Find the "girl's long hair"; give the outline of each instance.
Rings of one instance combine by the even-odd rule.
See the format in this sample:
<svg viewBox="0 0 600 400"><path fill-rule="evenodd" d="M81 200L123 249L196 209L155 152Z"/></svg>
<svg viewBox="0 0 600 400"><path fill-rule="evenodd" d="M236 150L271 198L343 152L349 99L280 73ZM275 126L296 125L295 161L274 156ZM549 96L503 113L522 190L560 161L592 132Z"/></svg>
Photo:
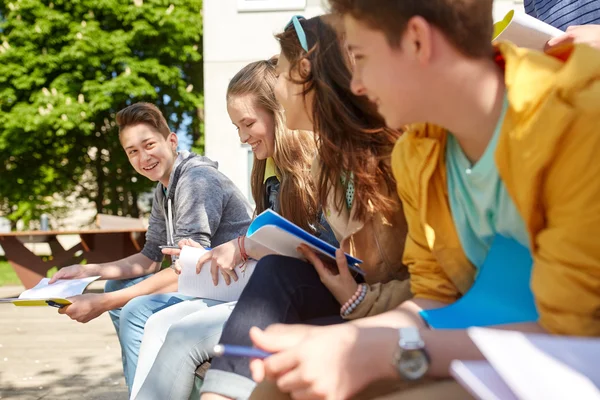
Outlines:
<svg viewBox="0 0 600 400"><path fill-rule="evenodd" d="M351 91L351 66L349 54L336 30L329 22L330 16L322 16L300 21L306 35L309 48L308 53L301 47L295 28L291 24L284 31L276 36L280 44L282 53L290 62L290 80L293 72L301 78L296 83L305 84L305 91L301 95L305 96L310 92L314 93L314 105L311 114L319 156L322 164L321 174L316 183L321 204L326 204L328 192L340 183L345 174L352 172L354 180L354 203L357 218L364 221L370 209L388 216L398 208L397 200L389 194L395 192L395 183L390 166L389 159L394 144L400 135L399 131L387 128L383 119L377 112L373 104L365 96L355 96ZM335 206L339 211L344 205L344 197L337 192L335 198ZM310 61L311 67L308 73L303 71L299 64L303 58Z"/></svg>
<svg viewBox="0 0 600 400"><path fill-rule="evenodd" d="M262 108L271 114L274 119L274 134L275 142L273 158L280 180L279 202L281 215L292 222L306 230L311 231L317 224L317 217L318 211L316 189L311 176L310 169L316 153L316 145L312 132L290 130L286 127L283 110L275 98L274 89L277 78L275 70L277 59L273 59L254 62L249 64L237 73L230 82L227 91L227 101L236 96L250 95L254 96L255 105ZM252 195L256 205L255 216L269 208L265 196L266 191L264 179L266 160L259 160L255 156L251 176L251 185Z"/></svg>

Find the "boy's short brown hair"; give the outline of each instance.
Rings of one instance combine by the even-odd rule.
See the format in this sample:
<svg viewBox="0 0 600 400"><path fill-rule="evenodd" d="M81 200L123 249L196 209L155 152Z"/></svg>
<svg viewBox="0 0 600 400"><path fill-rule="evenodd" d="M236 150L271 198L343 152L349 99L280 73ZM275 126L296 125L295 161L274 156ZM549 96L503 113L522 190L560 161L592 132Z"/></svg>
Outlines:
<svg viewBox="0 0 600 400"><path fill-rule="evenodd" d="M160 110L155 105L150 103L140 102L131 105L119 111L116 116L116 121L119 128L119 134L128 127L134 126L140 124L146 124L161 134L165 138L167 138L171 132L166 120Z"/></svg>
<svg viewBox="0 0 600 400"><path fill-rule="evenodd" d="M374 29L383 31L391 47L397 47L406 28L407 23L412 17L419 16L438 28L455 47L466 56L477 58L490 56L492 52L493 17L492 16L493 0L329 0L334 13L348 15Z"/></svg>

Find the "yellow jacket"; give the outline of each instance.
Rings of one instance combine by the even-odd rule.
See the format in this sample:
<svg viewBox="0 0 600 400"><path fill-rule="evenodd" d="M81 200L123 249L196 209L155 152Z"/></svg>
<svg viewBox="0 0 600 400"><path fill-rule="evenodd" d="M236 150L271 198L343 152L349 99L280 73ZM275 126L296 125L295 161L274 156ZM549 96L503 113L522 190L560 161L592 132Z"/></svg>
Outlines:
<svg viewBox="0 0 600 400"><path fill-rule="evenodd" d="M498 172L527 227L534 261L531 284L540 316L539 323L550 332L571 335L600 336L600 52L584 45L566 48L551 56L502 43L497 47L506 62L505 77L509 105L495 155ZM411 273L411 289L415 296L451 303L471 288L476 271L463 252L452 218L448 201L445 164L446 131L439 127L421 124L412 126L397 143L392 156L392 164L409 229L403 260Z"/></svg>

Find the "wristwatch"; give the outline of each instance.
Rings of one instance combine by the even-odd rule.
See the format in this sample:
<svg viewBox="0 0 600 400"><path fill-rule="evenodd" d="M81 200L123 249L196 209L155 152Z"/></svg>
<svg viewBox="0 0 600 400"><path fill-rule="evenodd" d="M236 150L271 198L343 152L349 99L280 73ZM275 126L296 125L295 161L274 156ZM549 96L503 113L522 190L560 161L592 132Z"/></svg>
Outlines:
<svg viewBox="0 0 600 400"><path fill-rule="evenodd" d="M401 377L404 379L412 381L420 379L425 375L429 368L430 360L425 348L425 344L420 336L419 329L415 327L399 328L399 334L398 349L394 357L393 363Z"/></svg>

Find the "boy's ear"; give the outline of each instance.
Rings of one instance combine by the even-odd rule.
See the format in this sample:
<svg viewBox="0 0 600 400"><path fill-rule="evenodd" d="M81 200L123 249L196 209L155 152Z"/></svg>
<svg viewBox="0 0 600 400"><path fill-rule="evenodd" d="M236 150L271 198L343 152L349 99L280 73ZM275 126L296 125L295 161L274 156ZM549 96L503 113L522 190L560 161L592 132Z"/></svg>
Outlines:
<svg viewBox="0 0 600 400"><path fill-rule="evenodd" d="M177 152L178 140L178 139L177 135L173 132L171 132L168 137L167 140L169 143L171 147L173 152Z"/></svg>
<svg viewBox="0 0 600 400"><path fill-rule="evenodd" d="M431 58L432 54L432 42L433 38L432 25L423 18L419 16L415 16L408 21L403 40L404 48L409 51L412 56L421 64L427 64Z"/></svg>

